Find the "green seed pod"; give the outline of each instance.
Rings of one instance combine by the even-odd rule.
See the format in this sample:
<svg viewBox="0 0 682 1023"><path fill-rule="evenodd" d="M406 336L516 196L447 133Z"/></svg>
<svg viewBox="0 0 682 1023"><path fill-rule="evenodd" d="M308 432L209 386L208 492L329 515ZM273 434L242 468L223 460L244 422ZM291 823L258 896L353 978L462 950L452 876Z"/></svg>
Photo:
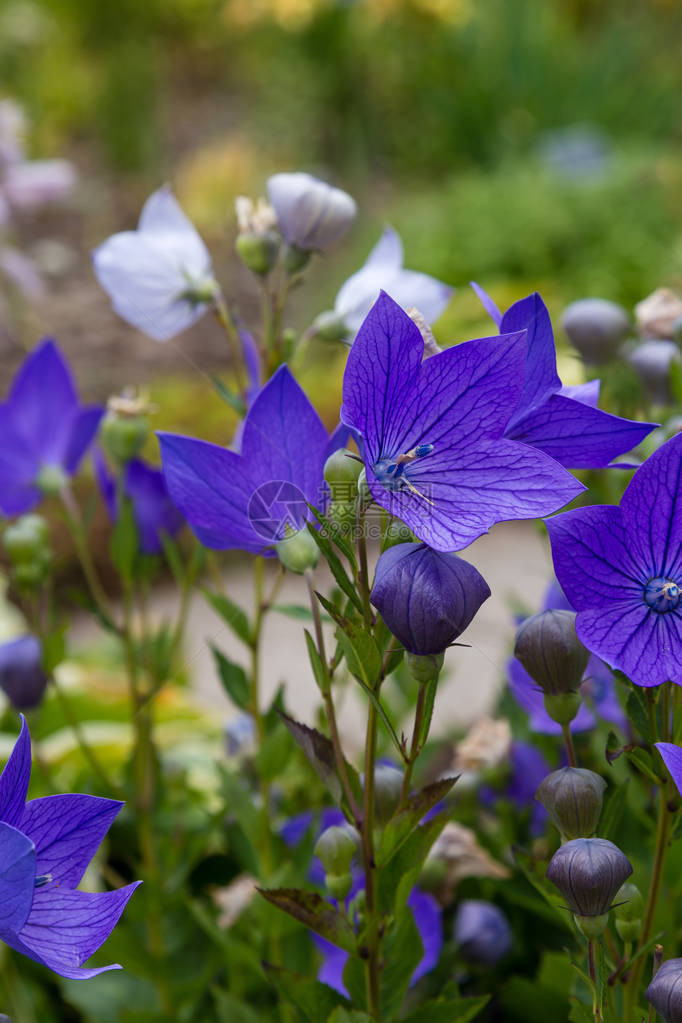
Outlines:
<svg viewBox="0 0 682 1023"><path fill-rule="evenodd" d="M626 921L628 922L641 921L644 915L644 899L638 887L630 882L625 882L619 889L614 898L614 913L616 920Z"/></svg>
<svg viewBox="0 0 682 1023"><path fill-rule="evenodd" d="M538 788L535 797L547 811L552 821L565 840L590 837L595 833L601 812L606 783L601 776L590 770L570 767L566 767L548 774Z"/></svg>
<svg viewBox="0 0 682 1023"><path fill-rule="evenodd" d="M279 253L280 239L276 232L272 231L258 232L252 230L238 234L235 244L236 251L243 264L254 273L260 276L265 276L272 270L276 263Z"/></svg>
<svg viewBox="0 0 682 1023"><path fill-rule="evenodd" d="M578 639L575 628L575 613L564 610L546 610L523 621L516 632L514 654L545 694L550 696L577 692L589 659L589 652Z"/></svg>
<svg viewBox="0 0 682 1023"><path fill-rule="evenodd" d="M99 440L104 451L114 460L119 463L125 463L137 457L140 453L149 435L149 423L146 417L142 415L122 415L110 409L104 417L100 427Z"/></svg>
<svg viewBox="0 0 682 1023"><path fill-rule="evenodd" d="M319 548L306 528L278 542L275 548L281 564L287 569L297 574L303 574L306 570L315 568L319 560Z"/></svg>
<svg viewBox="0 0 682 1023"><path fill-rule="evenodd" d="M349 873L351 864L358 847L358 836L356 831L347 825L336 825L327 828L319 837L315 846L314 852L321 862L327 874L338 877Z"/></svg>

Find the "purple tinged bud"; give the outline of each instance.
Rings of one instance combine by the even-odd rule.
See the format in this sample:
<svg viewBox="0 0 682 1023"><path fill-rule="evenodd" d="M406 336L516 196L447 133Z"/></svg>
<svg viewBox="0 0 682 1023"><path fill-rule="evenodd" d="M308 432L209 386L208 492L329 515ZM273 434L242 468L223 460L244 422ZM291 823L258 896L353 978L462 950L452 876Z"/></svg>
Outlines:
<svg viewBox="0 0 682 1023"><path fill-rule="evenodd" d="M598 298L586 298L571 303L562 314L561 325L571 342L588 364L598 364L606 362L614 356L631 328L631 320L626 310L621 306L613 302Z"/></svg>
<svg viewBox="0 0 682 1023"><path fill-rule="evenodd" d="M514 654L545 695L551 697L577 693L589 660L589 653L577 637L575 626L575 612L550 609L535 615L522 622L516 633Z"/></svg>
<svg viewBox="0 0 682 1023"><path fill-rule="evenodd" d="M490 595L490 589L480 573L470 564L454 554L438 552L421 543L401 543L383 552L377 564L371 601L381 614L387 626L409 653L420 655L439 655L459 637L471 622L482 604Z"/></svg>
<svg viewBox="0 0 682 1023"><path fill-rule="evenodd" d="M592 836L596 830L601 812L606 783L601 776L590 770L570 767L566 767L548 774L537 789L536 798L547 811L552 821L561 834L564 840Z"/></svg>
<svg viewBox="0 0 682 1023"><path fill-rule="evenodd" d="M578 917L602 917L608 914L616 894L623 883L632 873L632 867L626 856L610 841L599 838L578 838L563 844L551 859L546 874L547 878L559 889L570 911Z"/></svg>
<svg viewBox="0 0 682 1023"><path fill-rule="evenodd" d="M43 667L42 648L38 639L31 634L0 644L0 687L16 710L32 710L42 702L48 679Z"/></svg>
<svg viewBox="0 0 682 1023"><path fill-rule="evenodd" d="M465 959L490 967L496 965L512 948L512 934L505 914L494 904L481 900L464 900L457 911L454 926L454 936L460 952Z"/></svg>
<svg viewBox="0 0 682 1023"><path fill-rule="evenodd" d="M670 381L673 364L679 365L680 359L680 351L677 345L672 341L666 340L648 339L635 347L628 356L628 360L637 373L653 400L661 404L666 404L672 400L672 394Z"/></svg>
<svg viewBox="0 0 682 1023"><path fill-rule="evenodd" d="M668 960L660 967L645 993L647 1000L666 1023L682 1023L682 957Z"/></svg>
<svg viewBox="0 0 682 1023"><path fill-rule="evenodd" d="M356 215L357 205L350 195L306 173L277 173L269 178L266 186L269 200L276 213L279 228L287 244L303 251L325 249L336 242L346 233ZM300 268L291 266L287 268L293 273Z"/></svg>

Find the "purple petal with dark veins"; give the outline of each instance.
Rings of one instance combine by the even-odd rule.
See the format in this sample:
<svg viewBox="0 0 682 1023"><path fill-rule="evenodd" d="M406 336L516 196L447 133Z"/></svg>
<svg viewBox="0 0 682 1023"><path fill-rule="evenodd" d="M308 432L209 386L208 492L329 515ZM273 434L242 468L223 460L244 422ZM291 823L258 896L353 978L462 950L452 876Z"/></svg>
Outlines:
<svg viewBox="0 0 682 1023"><path fill-rule="evenodd" d="M553 394L545 402L519 417L514 417L513 424L506 430L506 436L539 448L568 468L606 468L612 459L637 446L654 429L656 424L639 422L621 418L562 394Z"/></svg>
<svg viewBox="0 0 682 1023"><path fill-rule="evenodd" d="M628 536L628 545L637 559L648 572L649 577L661 576L671 578L682 587L682 434L677 434L656 450L633 476L621 500L621 509L623 524Z"/></svg>
<svg viewBox="0 0 682 1023"><path fill-rule="evenodd" d="M21 719L22 723L21 731L8 760L0 776L0 820L12 826L17 826L23 812L31 773L31 742L28 726L22 714Z"/></svg>
<svg viewBox="0 0 682 1023"><path fill-rule="evenodd" d="M36 863L34 843L20 831L4 822L0 822L0 937L5 940L5 935L13 935L20 931L28 919L35 891Z"/></svg>
<svg viewBox="0 0 682 1023"><path fill-rule="evenodd" d="M123 806L122 802L83 794L60 794L41 798L28 802L17 826L34 842L36 853L36 870L39 875L51 875L53 881L44 887L58 886L63 889L76 888L113 821Z"/></svg>
<svg viewBox="0 0 682 1023"><path fill-rule="evenodd" d="M644 609L643 590L648 577L647 572L635 559L632 553L630 536L626 534L620 509L612 506L594 506L567 512L547 520L546 524L550 538L556 575L568 599L576 611L605 607L622 602L639 603Z"/></svg>
<svg viewBox="0 0 682 1023"><path fill-rule="evenodd" d="M82 968L82 964L106 941L121 915L130 897L140 881L111 892L91 893L46 887L35 889L33 904L26 924L16 939L7 941L12 947L64 977L74 979L87 979L105 971L122 968L118 963L96 968Z"/></svg>
<svg viewBox="0 0 682 1023"><path fill-rule="evenodd" d="M675 744L664 742L659 742L655 744L681 796L682 794L682 748Z"/></svg>
<svg viewBox="0 0 682 1023"><path fill-rule="evenodd" d="M623 671L635 684L648 687L657 686L669 680L682 685L682 665L678 654L682 646L682 615L676 610L661 615L650 609L641 598L637 600L620 600L579 612L576 619L576 632L583 643L613 668Z"/></svg>
<svg viewBox="0 0 682 1023"><path fill-rule="evenodd" d="M513 423L530 409L538 406L561 387L561 381L556 370L556 353L551 322L547 308L538 293L533 294L515 303L504 313L500 325L500 333L511 333L525 329L528 334L526 372L522 397Z"/></svg>

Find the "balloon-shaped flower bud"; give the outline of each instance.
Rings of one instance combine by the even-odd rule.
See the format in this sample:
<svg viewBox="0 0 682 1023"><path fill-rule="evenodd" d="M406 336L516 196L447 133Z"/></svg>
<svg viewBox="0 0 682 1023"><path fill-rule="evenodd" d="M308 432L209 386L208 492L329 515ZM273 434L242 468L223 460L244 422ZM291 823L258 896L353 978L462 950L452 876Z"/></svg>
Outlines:
<svg viewBox="0 0 682 1023"><path fill-rule="evenodd" d="M462 956L470 961L491 967L497 964L512 948L512 936L509 924L505 915L498 907L489 902L481 900L464 900L459 907L454 922L454 938Z"/></svg>
<svg viewBox="0 0 682 1023"><path fill-rule="evenodd" d="M325 249L340 239L350 226L356 214L356 204L350 195L306 173L277 173L267 180L267 192L270 203L275 211L279 228L283 237L289 246L304 251Z"/></svg>
<svg viewBox="0 0 682 1023"><path fill-rule="evenodd" d="M613 909L616 929L623 942L635 942L640 935L645 906L643 897L638 887L630 882L625 882L615 896Z"/></svg>
<svg viewBox="0 0 682 1023"><path fill-rule="evenodd" d="M388 822L394 815L399 805L403 782L403 772L397 768L389 765L379 765L375 768L374 783L375 807L375 819L377 824L382 825Z"/></svg>
<svg viewBox="0 0 682 1023"><path fill-rule="evenodd" d="M682 1023L682 958L673 958L663 963L656 973L645 993L645 997L661 1017L665 1023Z"/></svg>
<svg viewBox="0 0 682 1023"><path fill-rule="evenodd" d="M34 635L26 635L6 642L0 645L0 687L16 710L28 710L37 707L42 700L48 681L43 666L42 646Z"/></svg>
<svg viewBox="0 0 682 1023"><path fill-rule="evenodd" d="M667 340L648 339L635 347L628 356L628 360L635 370L642 382L654 401L661 404L666 404L672 400L671 379L673 364L680 364L680 349L673 341Z"/></svg>
<svg viewBox="0 0 682 1023"><path fill-rule="evenodd" d="M278 542L275 547L280 562L286 569L297 574L303 574L309 569L314 569L319 561L319 548L307 529L303 529Z"/></svg>
<svg viewBox="0 0 682 1023"><path fill-rule="evenodd" d="M351 864L359 846L359 834L348 824L328 827L318 838L314 851L325 870L327 887L332 895L339 900L347 896L352 885Z"/></svg>
<svg viewBox="0 0 682 1023"><path fill-rule="evenodd" d="M598 364L606 362L614 356L630 330L631 322L627 311L621 306L613 302L598 298L586 298L571 303L562 314L561 325L571 342L588 364Z"/></svg>
<svg viewBox="0 0 682 1023"><path fill-rule="evenodd" d="M591 938L596 937L606 925L609 910L620 887L632 873L632 867L626 856L610 841L599 838L578 838L563 844L551 859L546 874L547 878L558 888L584 934Z"/></svg>
<svg viewBox="0 0 682 1023"><path fill-rule="evenodd" d="M139 456L149 434L149 424L147 416L151 409L145 395L126 390L122 394L111 397L107 404L107 411L100 424L99 440L103 449L116 463L124 464Z"/></svg>
<svg viewBox="0 0 682 1023"><path fill-rule="evenodd" d="M238 196L235 203L239 232L235 243L236 251L246 267L256 274L265 276L272 270L276 263L279 251L280 239L276 230L277 220L274 210L263 198L254 203L248 196Z"/></svg>
<svg viewBox="0 0 682 1023"><path fill-rule="evenodd" d="M324 470L324 477L330 488L332 499L335 502L349 503L357 498L357 491L358 479L363 468L363 463L344 449L339 449L331 454L325 463Z"/></svg>
<svg viewBox="0 0 682 1023"><path fill-rule="evenodd" d="M580 706L579 687L590 656L578 638L575 629L575 612L551 609L540 613L523 621L516 632L514 654L545 695L545 708L552 718L562 724L568 724L577 713Z"/></svg>
<svg viewBox="0 0 682 1023"><path fill-rule="evenodd" d="M592 836L596 830L601 812L606 783L601 776L590 770L571 767L566 767L551 773L544 778L537 790L535 797L547 811L552 821L565 840Z"/></svg>
<svg viewBox="0 0 682 1023"><path fill-rule="evenodd" d="M409 653L420 655L441 654L466 629L483 603L490 595L490 589L480 573L470 564L454 554L437 552L422 543L402 543L382 552L377 565L371 601L381 614L387 626Z"/></svg>
<svg viewBox="0 0 682 1023"><path fill-rule="evenodd" d="M28 589L35 588L41 585L49 574L53 558L47 521L39 514L28 514L19 518L5 529L3 536L3 544L9 557L12 568L12 580L17 586Z"/></svg>

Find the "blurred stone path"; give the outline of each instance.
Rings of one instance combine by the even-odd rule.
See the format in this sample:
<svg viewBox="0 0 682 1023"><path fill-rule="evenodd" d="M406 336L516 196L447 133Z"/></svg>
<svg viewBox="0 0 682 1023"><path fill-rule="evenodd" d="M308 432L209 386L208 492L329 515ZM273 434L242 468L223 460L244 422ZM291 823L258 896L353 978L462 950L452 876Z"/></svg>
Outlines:
<svg viewBox="0 0 682 1023"><path fill-rule="evenodd" d="M504 680L504 668L513 636L512 607L522 601L532 611L538 607L552 571L547 539L534 524L518 522L498 526L463 553L483 573L493 593L462 638L471 648L454 648L446 654L446 674L439 689L434 718L434 734L446 732L454 724L467 724L489 710ZM319 699L307 658L303 629L306 623L273 611L266 618L262 656L262 700L271 698L281 681L286 682L286 702L294 714L311 725ZM200 595L195 597L190 611L185 649L185 664L198 700L226 721L235 713L217 678L210 649L213 642L231 659L247 666L247 651ZM340 727L350 748L361 746L365 696L355 687L349 686L340 708ZM231 598L246 609L251 605L251 580L247 566L239 566L225 581ZM302 578L288 575L276 603L306 605L306 594ZM152 615L162 617L172 612L178 597L170 586L155 594ZM325 577L318 568L316 583L324 589Z"/></svg>

